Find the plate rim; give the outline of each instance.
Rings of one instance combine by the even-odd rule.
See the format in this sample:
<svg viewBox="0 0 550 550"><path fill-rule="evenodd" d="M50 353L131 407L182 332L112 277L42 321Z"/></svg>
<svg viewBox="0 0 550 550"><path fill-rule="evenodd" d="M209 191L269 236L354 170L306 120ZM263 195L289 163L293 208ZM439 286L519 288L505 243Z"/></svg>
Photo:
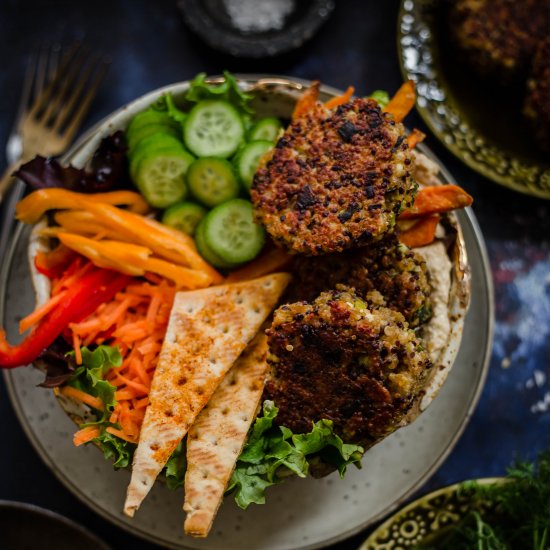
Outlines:
<svg viewBox="0 0 550 550"><path fill-rule="evenodd" d="M495 318L494 311L494 293L488 254L480 227L472 209L469 207L457 213L460 222L468 221L473 235L487 293L488 311L486 327L487 339L480 362L475 389L459 426L446 446L420 478L399 498L377 514L344 532L316 543L300 546L300 550L313 550L343 541L376 523L393 512L425 483L439 468L452 451L469 423L481 395L488 372L492 351ZM10 376L11 370L3 371L3 377L11 404L22 428L38 455L54 475L75 497L105 520L131 534L168 548L183 549L190 548L185 545L169 545L166 540L148 532L140 530L138 525L132 527L117 517L112 515L81 493L79 487L66 477L49 457L48 452L35 437L34 432L28 423L22 407L16 395L15 386ZM128 109L131 104L145 101L147 97L185 84L190 81L180 81L150 91L125 104L108 115L82 135L62 158L64 160L80 151L98 136L98 131L108 128L110 122L114 117ZM5 295L4 289L14 256L14 252L25 225L19 222L6 252L5 260L0 267L0 323L4 321ZM247 74L235 74L238 79L244 80L289 81L298 85L298 91L311 84L308 80L281 75ZM420 144L417 148L437 162L444 179L450 183L455 183L455 179L438 157L425 144ZM335 95L341 95L343 91L329 85L322 85L320 90Z"/></svg>
<svg viewBox="0 0 550 550"><path fill-rule="evenodd" d="M464 155L463 150L452 142L443 139L440 131L426 107L422 106L417 102L415 106L416 110L437 140L441 144L456 158L477 173L487 178L492 182L527 196L550 200L550 187L547 191L518 182L517 177L502 175L495 169L490 169L485 164L478 162L470 155ZM396 42L400 71L404 80L413 79L411 74L405 67L402 40L405 35L402 30L403 19L407 12L406 4L410 4L414 7L419 0L401 0L397 20ZM510 154L511 160L521 163L526 163L520 157ZM550 176L550 168L541 167L541 175L546 174ZM485 137L480 133L476 132L481 137ZM539 166L535 163L530 163L534 166ZM448 100L442 102L448 104ZM462 116L459 121L463 121ZM435 80L439 80L436 76Z"/></svg>

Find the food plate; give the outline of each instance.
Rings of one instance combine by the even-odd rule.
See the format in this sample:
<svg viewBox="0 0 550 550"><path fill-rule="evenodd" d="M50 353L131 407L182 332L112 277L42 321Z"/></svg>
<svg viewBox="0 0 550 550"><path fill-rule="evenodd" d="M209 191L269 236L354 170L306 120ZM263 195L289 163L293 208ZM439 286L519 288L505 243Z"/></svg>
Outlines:
<svg viewBox="0 0 550 550"><path fill-rule="evenodd" d="M187 538L181 533L181 495L157 484L137 517L132 521L121 514L129 472L114 472L111 466L93 447L75 450L70 437L73 426L50 392L35 387L42 375L30 369L18 369L5 375L12 402L24 429L39 453L58 478L78 497L110 521L136 534L166 547L203 548L252 548L281 549L316 548L345 538L359 531L389 512L425 481L451 450L465 426L477 401L484 380L490 352L493 320L492 291L484 244L473 214L468 210L457 214L462 231L472 277L471 306L465 322L463 341L453 369L439 396L412 426L402 429L368 452L364 460L364 469L351 471L342 482L333 476L318 480L293 480L272 489L267 505L254 507L244 512L228 501L222 508L210 538L204 541ZM17 323L23 314L32 309L34 299L26 255L29 230L19 226L3 269L0 299L0 321L12 341L17 340ZM170 91L176 96L185 90L186 82L152 92L115 113L92 135L80 142L66 158L76 165L82 165L96 148L102 137L125 125L130 117L163 93ZM285 78L242 76L244 84L253 84L273 93L264 93L256 107L259 113L288 117L294 103L294 97L309 83ZM336 90L324 87L322 100L340 93ZM442 180L453 183L452 177L442 169ZM421 148L422 152L430 155L428 148Z"/></svg>
<svg viewBox="0 0 550 550"><path fill-rule="evenodd" d="M401 509L375 530L358 550L384 550L391 541L393 550L405 550L423 542L437 544L438 537L460 522L468 513L472 507L468 493L460 490L461 484L457 483L432 492L419 498ZM481 485L502 483L506 478L483 478L474 481Z"/></svg>
<svg viewBox="0 0 550 550"><path fill-rule="evenodd" d="M505 91L496 83L481 83L470 72L460 66L453 57L443 11L446 3L441 0L403 0L398 21L398 46L401 68L404 78L414 80L417 87L417 109L427 125L450 151L474 170L496 182L517 191L550 200L550 164L548 156L538 150L533 140L532 133L520 115L521 103L512 92Z"/></svg>

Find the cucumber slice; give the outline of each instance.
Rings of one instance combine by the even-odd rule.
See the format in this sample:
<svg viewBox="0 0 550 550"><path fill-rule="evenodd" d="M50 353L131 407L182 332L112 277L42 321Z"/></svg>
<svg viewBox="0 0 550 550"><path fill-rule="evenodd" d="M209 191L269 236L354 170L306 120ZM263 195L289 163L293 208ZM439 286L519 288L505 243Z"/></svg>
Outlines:
<svg viewBox="0 0 550 550"><path fill-rule="evenodd" d="M148 203L157 208L166 208L184 199L187 193L187 187L185 181L185 175L194 158L187 152L182 150L178 152L164 152L153 153L149 156L145 156L140 162L137 170L136 183L138 188Z"/></svg>
<svg viewBox="0 0 550 550"><path fill-rule="evenodd" d="M168 135L181 139L181 129L177 129L172 126L169 126L161 124L151 124L137 129L132 132L127 134L127 140L130 156L132 152L143 139L153 135L161 133L161 134Z"/></svg>
<svg viewBox="0 0 550 550"><path fill-rule="evenodd" d="M158 125L172 127L177 130L179 126L177 122L167 113L163 111L157 111L152 109L150 110L142 111L134 116L130 122L127 129L127 134L131 134L137 130L150 125Z"/></svg>
<svg viewBox="0 0 550 550"><path fill-rule="evenodd" d="M195 105L191 110L184 124L184 141L188 149L197 156L201 157L212 156L226 158L230 156L236 151L244 136L244 127L243 122L238 112L231 104L221 100L204 100Z"/></svg>
<svg viewBox="0 0 550 550"><path fill-rule="evenodd" d="M275 145L272 142L263 140L249 142L239 153L235 161L239 177L248 191L252 185L255 173L257 170L261 157Z"/></svg>
<svg viewBox="0 0 550 550"><path fill-rule="evenodd" d="M143 158L148 157L154 154L162 152L176 152L185 151L182 143L173 136L162 133L156 133L141 140L134 150L129 151L128 155L130 162L129 171L133 180L136 181L139 164Z"/></svg>
<svg viewBox="0 0 550 550"><path fill-rule="evenodd" d="M248 136L249 141L264 140L270 141L274 143L278 138L283 127L280 121L277 118L271 117L262 119L255 123L250 130Z"/></svg>
<svg viewBox="0 0 550 550"><path fill-rule="evenodd" d="M230 162L224 159L209 157L205 157L196 160L190 167L187 176L187 182L192 195L200 202L209 207L214 207L238 196L239 192L239 185L233 167Z"/></svg>
<svg viewBox="0 0 550 550"><path fill-rule="evenodd" d="M218 206L209 212L204 220L204 240L207 247L218 257L225 262L237 264L249 261L256 257L263 247L265 240L265 233L263 228L254 222L252 205L249 201L242 199L234 199Z"/></svg>
<svg viewBox="0 0 550 550"><path fill-rule="evenodd" d="M207 213L206 209L196 203L188 202L180 202L173 205L164 212L162 219L162 223L190 235L194 235L199 224Z"/></svg>
<svg viewBox="0 0 550 550"><path fill-rule="evenodd" d="M195 233L195 243L199 253L207 262L215 267L222 269L232 269L237 265L224 261L220 258L206 245L205 236L205 218L199 224Z"/></svg>

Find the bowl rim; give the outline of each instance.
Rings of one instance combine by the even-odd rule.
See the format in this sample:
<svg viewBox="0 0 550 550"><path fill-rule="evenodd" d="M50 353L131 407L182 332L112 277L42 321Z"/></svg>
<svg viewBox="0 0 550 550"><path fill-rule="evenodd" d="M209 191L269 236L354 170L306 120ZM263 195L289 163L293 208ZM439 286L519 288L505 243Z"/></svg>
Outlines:
<svg viewBox="0 0 550 550"><path fill-rule="evenodd" d="M445 130L443 126L449 124L443 121L440 127L429 107L435 103L426 98L426 104L416 103L416 109L423 121L442 145L455 157L477 173L487 178L492 182L527 196L533 196L541 199L550 200L550 165L542 165L532 161L527 161L516 155L513 151L508 152L494 145L488 139L486 144L491 150L491 154L496 155L508 163L508 170L500 170L494 165L482 162L472 152L457 144L451 139L445 139ZM418 84L416 74L406 68L403 44L403 39L417 33L413 31L407 33L403 29L403 22L406 17L415 18L412 14L419 5L423 8L427 0L401 0L397 19L396 40L396 45L400 71L404 80L412 79ZM464 125L468 126L469 132L468 140L473 142L478 139L485 140L484 135L475 128L466 124L460 112L454 108L454 103L447 98L438 104L448 107L450 115L459 119L452 125L458 128ZM520 166L525 166L533 172L533 181L529 182L519 173L512 175L514 169L517 173ZM440 72L435 74L429 73L426 78L432 83L437 82L441 83ZM434 46L428 46L430 57L434 49Z"/></svg>
<svg viewBox="0 0 550 550"><path fill-rule="evenodd" d="M422 495L400 508L375 529L361 545L357 550L376 550L375 546L370 547L367 545L376 543L375 539L378 535L390 529L392 524L411 511L415 509L426 501L441 495L456 493L463 484L469 482L475 482L481 485L500 484L509 482L508 478L501 476L495 477L488 477L469 479L453 483L426 493Z"/></svg>

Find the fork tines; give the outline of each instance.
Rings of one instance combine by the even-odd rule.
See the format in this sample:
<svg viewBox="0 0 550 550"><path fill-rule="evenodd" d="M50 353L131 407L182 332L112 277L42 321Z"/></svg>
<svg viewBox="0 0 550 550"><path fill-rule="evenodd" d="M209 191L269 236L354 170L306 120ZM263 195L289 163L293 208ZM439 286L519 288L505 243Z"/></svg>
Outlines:
<svg viewBox="0 0 550 550"><path fill-rule="evenodd" d="M67 139L71 139L87 112L99 86L105 75L109 62L101 56L91 54L89 49L85 47L80 43L75 43L63 56L58 66L54 69L54 61L51 54L43 53L39 58L36 73L35 88L38 92L29 110L28 115L40 123L46 125ZM47 73L54 76L50 79L45 78Z"/></svg>

